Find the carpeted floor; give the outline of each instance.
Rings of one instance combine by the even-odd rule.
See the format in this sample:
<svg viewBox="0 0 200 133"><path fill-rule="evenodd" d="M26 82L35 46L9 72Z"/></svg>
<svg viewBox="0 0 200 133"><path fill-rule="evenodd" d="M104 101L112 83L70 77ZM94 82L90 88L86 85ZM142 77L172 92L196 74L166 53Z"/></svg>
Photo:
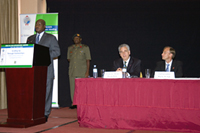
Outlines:
<svg viewBox="0 0 200 133"><path fill-rule="evenodd" d="M53 108L51 114L48 120L49 121L44 124L41 124L39 125L26 128L14 128L0 127L0 133L174 133L176 132L171 132L155 131L151 131L139 130L135 131L131 130L123 130L105 129L95 129L79 127L77 119L76 109L70 109L67 107L64 108L54 109ZM6 122L7 116L7 109L2 109L4 110L0 110L0 122Z"/></svg>

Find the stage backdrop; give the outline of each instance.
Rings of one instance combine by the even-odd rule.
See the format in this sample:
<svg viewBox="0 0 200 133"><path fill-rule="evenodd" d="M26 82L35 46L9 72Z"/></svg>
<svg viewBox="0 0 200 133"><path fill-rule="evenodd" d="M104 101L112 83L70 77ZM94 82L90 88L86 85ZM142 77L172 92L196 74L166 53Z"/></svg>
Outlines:
<svg viewBox="0 0 200 133"><path fill-rule="evenodd" d="M200 77L200 72L199 68L200 62L200 7L199 9L200 1L194 0L94 0L56 0L58 1L51 0L47 0L48 12L59 12L59 42L61 49L61 56L59 60L59 106L69 106L70 102L68 74L67 47L73 44L72 37L75 33L79 33L82 35L83 39L82 43L89 45L92 58L90 67L90 74L92 77L92 67L95 63L98 69L102 69L111 70L113 61L119 57L118 50L118 46L123 43L129 44L131 48L131 55L142 60L142 71L144 75L144 68L154 69L157 61L161 61L161 55L163 48L168 45L174 47L177 53L176 60L181 60L183 63L183 71L185 77Z"/></svg>
<svg viewBox="0 0 200 133"><path fill-rule="evenodd" d="M47 14L21 14L20 17L20 28L21 43L26 43L27 38L31 35L36 34L35 29L35 23L38 19L42 19L45 20L46 24L46 27L45 32L51 34L53 34L58 40L58 13L49 13ZM58 59L54 59L54 70L55 75L53 89L52 107L59 107L58 100Z"/></svg>

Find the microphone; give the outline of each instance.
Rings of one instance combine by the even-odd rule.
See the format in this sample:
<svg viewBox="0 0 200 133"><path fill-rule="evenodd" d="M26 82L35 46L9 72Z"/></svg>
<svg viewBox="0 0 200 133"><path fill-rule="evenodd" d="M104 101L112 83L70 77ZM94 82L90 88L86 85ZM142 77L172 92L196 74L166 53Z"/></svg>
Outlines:
<svg viewBox="0 0 200 133"><path fill-rule="evenodd" d="M33 43L33 40L29 40L28 38L27 43Z"/></svg>

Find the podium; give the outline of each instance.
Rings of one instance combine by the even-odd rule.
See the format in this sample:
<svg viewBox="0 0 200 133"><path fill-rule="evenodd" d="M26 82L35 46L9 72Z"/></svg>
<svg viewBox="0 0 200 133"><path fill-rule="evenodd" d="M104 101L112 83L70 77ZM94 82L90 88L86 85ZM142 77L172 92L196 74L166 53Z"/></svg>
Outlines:
<svg viewBox="0 0 200 133"><path fill-rule="evenodd" d="M4 122L0 123L0 127L9 127L24 128L44 123L46 122L46 119L44 115L45 107L46 86L47 72L47 68L50 63L50 61L49 48L40 45L34 44L33 64L32 68L5 68L6 77L7 93L7 103L8 109L7 107L8 115L7 122Z"/></svg>

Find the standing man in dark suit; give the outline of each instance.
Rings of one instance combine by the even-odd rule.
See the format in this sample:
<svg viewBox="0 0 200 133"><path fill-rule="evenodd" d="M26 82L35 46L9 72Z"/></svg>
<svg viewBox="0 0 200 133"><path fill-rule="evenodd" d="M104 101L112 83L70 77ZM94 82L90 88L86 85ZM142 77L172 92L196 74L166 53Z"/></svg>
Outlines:
<svg viewBox="0 0 200 133"><path fill-rule="evenodd" d="M138 59L130 56L130 54L131 54L129 45L125 44L121 44L118 48L119 53L121 57L121 58L118 59L114 61L113 66L113 70L120 71L122 71L122 68L124 64L127 66L127 72L131 75L129 76L133 76L136 77L134 76L140 77L141 62L142 61Z"/></svg>
<svg viewBox="0 0 200 133"><path fill-rule="evenodd" d="M52 99L52 94L53 86L54 74L53 59L59 56L60 54L60 49L58 43L58 42L55 36L44 32L46 27L45 21L42 19L38 19L40 20L37 20L35 25L35 29L37 33L38 34L32 35L27 39L27 43L35 43L44 46L48 47L49 49L51 63L48 67L47 74L46 94L45 106L45 110L44 114L46 118L46 122L48 119L49 115L51 111Z"/></svg>
<svg viewBox="0 0 200 133"><path fill-rule="evenodd" d="M164 61L161 61L157 62L157 64L155 70L156 71L166 71L170 72L171 71L175 73L175 77L181 77L183 76L182 67L182 62L177 60L173 60L175 56L176 53L174 48L170 47L171 46L167 46L165 47L164 47L162 55L161 53L162 57L162 60Z"/></svg>

